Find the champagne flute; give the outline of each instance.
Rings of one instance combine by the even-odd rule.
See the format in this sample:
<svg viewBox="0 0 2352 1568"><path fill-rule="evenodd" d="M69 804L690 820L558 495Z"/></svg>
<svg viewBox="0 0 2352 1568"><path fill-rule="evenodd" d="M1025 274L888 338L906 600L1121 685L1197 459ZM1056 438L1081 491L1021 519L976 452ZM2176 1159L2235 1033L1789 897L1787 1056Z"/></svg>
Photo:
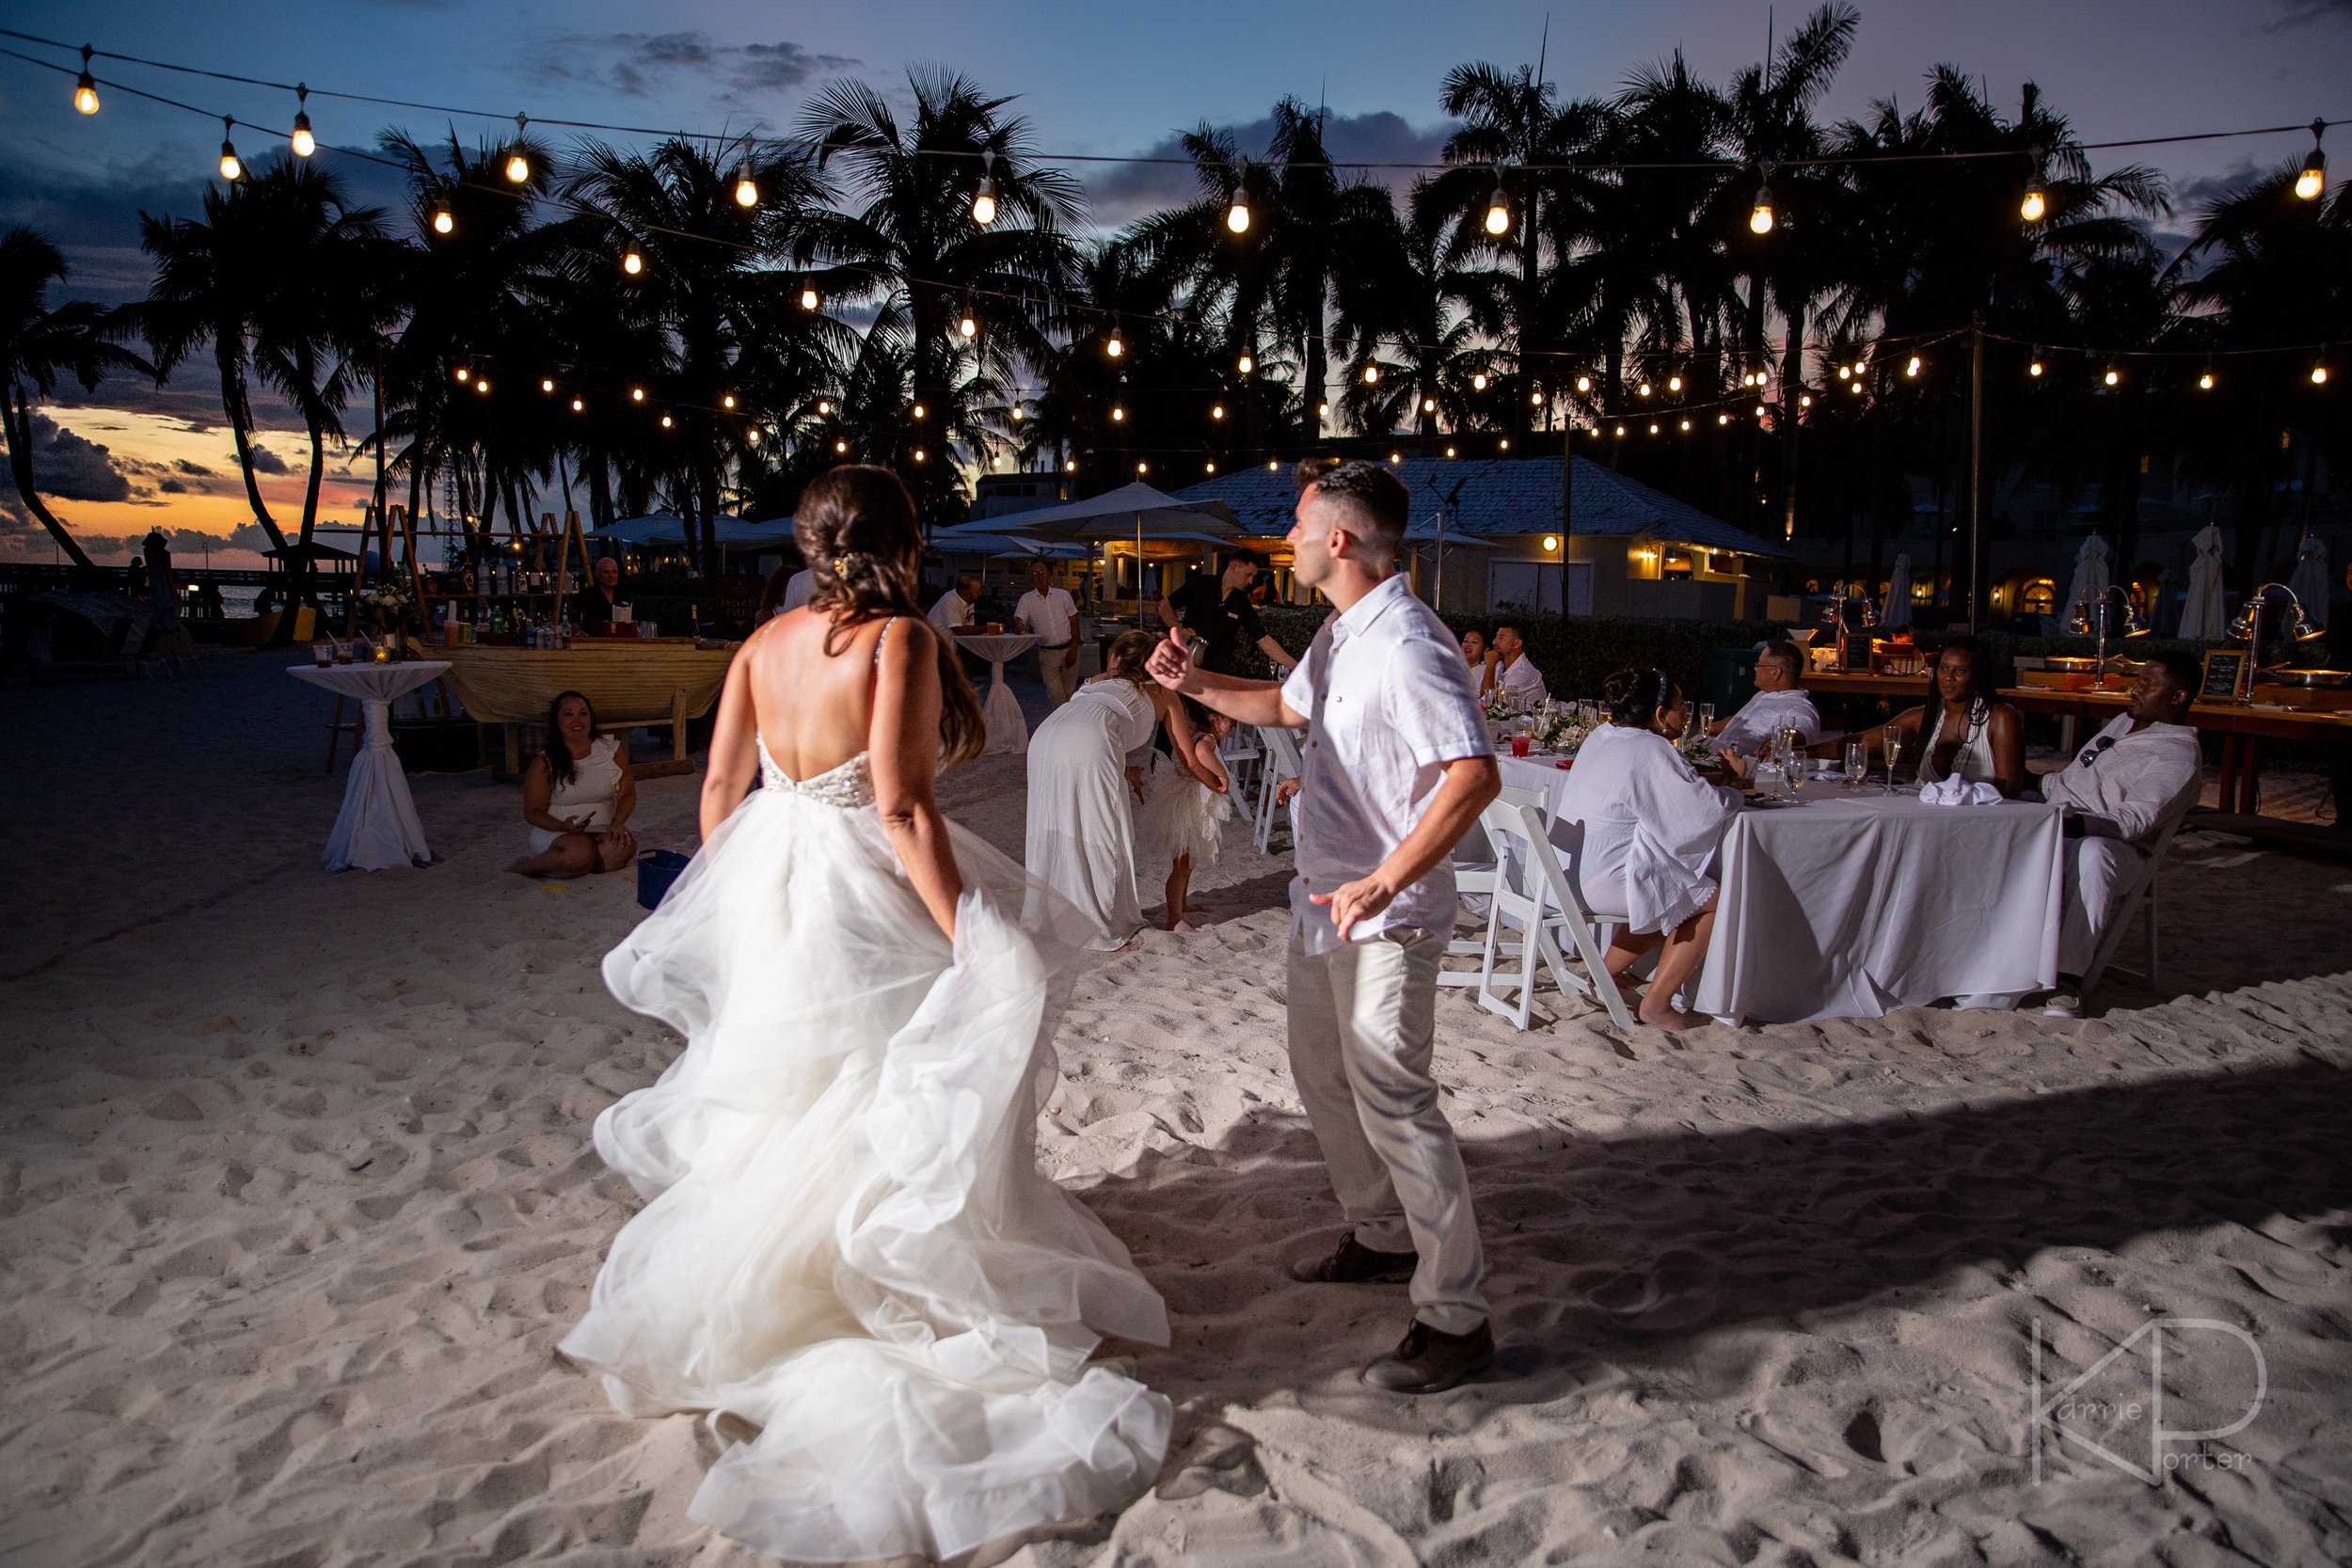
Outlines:
<svg viewBox="0 0 2352 1568"><path fill-rule="evenodd" d="M1894 794L1896 786L1896 770L1904 750L1904 735L1890 722L1882 732L1886 764L1885 793Z"/></svg>
<svg viewBox="0 0 2352 1568"><path fill-rule="evenodd" d="M1845 782L1848 789L1860 789L1867 780L1867 763L1866 743L1858 738L1848 741L1844 749Z"/></svg>

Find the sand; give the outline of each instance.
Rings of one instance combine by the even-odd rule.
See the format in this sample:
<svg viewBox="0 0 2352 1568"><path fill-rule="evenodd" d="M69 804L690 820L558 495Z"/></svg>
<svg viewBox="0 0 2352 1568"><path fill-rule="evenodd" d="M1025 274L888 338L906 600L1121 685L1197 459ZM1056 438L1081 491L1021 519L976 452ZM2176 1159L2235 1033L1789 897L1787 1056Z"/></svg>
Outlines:
<svg viewBox="0 0 2352 1568"><path fill-rule="evenodd" d="M1458 991L1440 998L1438 1063L1481 1207L1502 1357L1494 1377L1414 1402L1368 1391L1355 1373L1406 1325L1400 1290L1294 1285L1283 1263L1331 1242L1337 1219L1282 1060L1281 868L1233 832L1196 936L1156 934L1087 975L1057 1043L1065 1081L1041 1129L1042 1156L1126 1241L1172 1309L1172 1348L1117 1347L1178 1406L1175 1444L1155 1486L1121 1513L982 1554L1022 1562L2319 1563L2352 1559L2352 865L2185 833L2165 876L2166 972L2158 992L2110 991L2087 1021L1912 1009L1884 1019L1662 1037L1544 993L1541 1026L1519 1035ZM518 793L480 774L414 781L437 867L327 878L317 861L342 786L319 771L326 701L257 657L210 658L184 680L0 691L10 789L0 1066L0 1563L738 1563L755 1560L684 1517L716 1440L692 1418L625 1419L553 1353L632 1198L588 1147L595 1113L661 1069L676 1042L610 1002L595 965L638 913L625 877L543 887L498 872L521 839ZM2153 1487L2077 1444L2043 1445L2037 1483L2027 1418L2037 1326L2047 1396L2123 1343L2066 1413L2072 1429L2145 1465L2152 1345L2161 1338L2167 1428L2222 1429L2249 1408L2255 1354L2219 1328L2145 1332L2171 1317L2235 1326L2259 1348L2266 1396L2240 1431L2169 1446L2180 1465ZM1018 854L1023 816L1019 758L959 769L943 791L950 814ZM691 844L695 780L646 784L641 841Z"/></svg>

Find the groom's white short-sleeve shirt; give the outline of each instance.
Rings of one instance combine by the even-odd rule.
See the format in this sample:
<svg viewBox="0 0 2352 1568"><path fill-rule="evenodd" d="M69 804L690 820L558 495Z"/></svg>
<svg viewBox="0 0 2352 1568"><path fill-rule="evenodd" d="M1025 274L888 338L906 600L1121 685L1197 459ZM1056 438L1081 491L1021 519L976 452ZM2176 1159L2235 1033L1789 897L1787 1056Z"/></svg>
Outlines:
<svg viewBox="0 0 2352 1568"><path fill-rule="evenodd" d="M1308 954L1329 952L1341 944L1327 909L1309 900L1373 872L1417 825L1449 762L1494 753L1470 670L1451 631L1396 574L1325 624L1280 689L1284 705L1308 719L1300 791L1295 802L1296 873L1290 887L1292 907ZM1451 862L1442 858L1431 872L1401 892L1381 913L1355 923L1350 940L1366 941L1393 927L1449 932L1454 920L1455 891Z"/></svg>

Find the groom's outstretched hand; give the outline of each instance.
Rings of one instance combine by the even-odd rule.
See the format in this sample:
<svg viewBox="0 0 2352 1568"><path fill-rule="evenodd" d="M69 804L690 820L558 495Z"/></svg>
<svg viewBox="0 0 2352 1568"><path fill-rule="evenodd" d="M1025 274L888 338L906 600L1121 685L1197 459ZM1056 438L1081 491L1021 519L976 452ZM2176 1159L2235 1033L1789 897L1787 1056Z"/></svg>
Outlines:
<svg viewBox="0 0 2352 1568"><path fill-rule="evenodd" d="M1146 670L1163 688L1178 690L1191 675L1193 668L1192 654L1180 630L1173 628L1147 659Z"/></svg>
<svg viewBox="0 0 2352 1568"><path fill-rule="evenodd" d="M1376 873L1342 885L1332 893L1310 895L1310 903L1329 908L1336 934L1341 941L1346 941L1356 922L1379 914L1392 902L1396 891Z"/></svg>

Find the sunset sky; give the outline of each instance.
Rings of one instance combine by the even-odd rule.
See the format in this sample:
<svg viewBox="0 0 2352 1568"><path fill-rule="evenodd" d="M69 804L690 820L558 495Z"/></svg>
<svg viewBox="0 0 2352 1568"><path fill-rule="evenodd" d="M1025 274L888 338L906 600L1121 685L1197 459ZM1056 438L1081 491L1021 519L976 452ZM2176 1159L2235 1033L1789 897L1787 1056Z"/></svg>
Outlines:
<svg viewBox="0 0 2352 1568"><path fill-rule="evenodd" d="M945 62L1017 103L1046 153L1128 155L1168 152L1176 134L1206 119L1262 144L1268 107L1285 92L1328 104L1337 156L1407 161L1434 158L1448 130L1436 103L1441 74L1463 60L1533 64L1549 21L1547 72L1565 95L1609 94L1634 69L1683 48L1699 72L1720 82L1764 52L1769 8L1759 0L1659 0L1570 5L1508 0L1454 8L1396 0L1145 7L1016 0L822 7L699 0L665 5L429 0L257 0L232 8L136 0L16 0L0 24L32 35L213 70L309 84L323 152L366 200L399 207L388 170L334 153L398 125L424 138L497 136L508 122L322 100L318 87L511 114L735 134L787 130L810 90L835 76L862 76L902 97L907 65ZM1981 78L1994 102L2010 108L2031 78L2089 142L2352 118L2352 0L1864 0L1858 45L1822 110L1833 120L1888 97L1915 107L1930 69L1946 62ZM71 79L0 56L0 117L11 152L0 176L0 227L29 224L61 245L73 270L63 297L130 300L146 289L137 214L189 214L213 173L221 123L115 92L93 119L72 112ZM54 508L102 556L157 525L174 532L178 556L249 564L252 523L206 362L163 388L119 378L44 410L36 466ZM2098 153L2099 167L2147 162L2170 177L2177 212L2159 232L2185 231L2205 198L2253 169L2300 157L2310 139L2300 134ZM98 74L237 118L240 150L265 153L293 115L292 95L103 61ZM1106 229L1192 191L1184 172L1132 164L1080 164L1097 223ZM282 410L270 410L264 497L283 523L298 518L308 445ZM0 487L0 559L51 559L48 540ZM330 451L325 514L354 521L369 479ZM3 38L5 46L65 64L72 55ZM1784 36L1806 8L1782 4L1773 22Z"/></svg>

